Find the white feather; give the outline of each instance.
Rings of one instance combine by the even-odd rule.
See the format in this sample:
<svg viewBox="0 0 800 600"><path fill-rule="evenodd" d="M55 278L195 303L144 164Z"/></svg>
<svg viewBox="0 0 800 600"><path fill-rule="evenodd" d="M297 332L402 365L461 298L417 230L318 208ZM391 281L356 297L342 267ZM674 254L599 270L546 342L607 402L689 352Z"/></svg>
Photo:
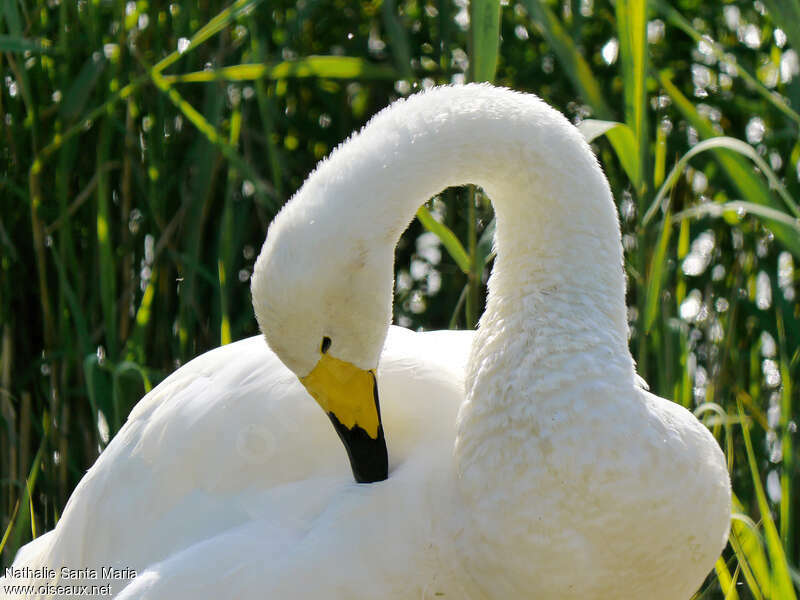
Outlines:
<svg viewBox="0 0 800 600"><path fill-rule="evenodd" d="M486 86L437 88L389 107L324 161L273 222L253 276L253 302L264 337L252 338L206 353L172 374L137 405L128 421L75 490L56 529L19 551L14 568L115 566L137 570L137 577L110 582L119 599L286 598L582 598L687 599L702 581L727 541L731 489L723 455L712 435L686 410L643 390L628 349L620 234L613 199L598 163L576 129L537 97ZM489 299L478 332L415 333L390 327L393 246L421 202L447 186L467 182L482 185L495 205L497 258L489 284ZM389 480L367 486L352 483L345 453L327 419L297 381L314 367L323 335L332 338L331 353L365 369L380 363L378 381L390 462Z"/></svg>

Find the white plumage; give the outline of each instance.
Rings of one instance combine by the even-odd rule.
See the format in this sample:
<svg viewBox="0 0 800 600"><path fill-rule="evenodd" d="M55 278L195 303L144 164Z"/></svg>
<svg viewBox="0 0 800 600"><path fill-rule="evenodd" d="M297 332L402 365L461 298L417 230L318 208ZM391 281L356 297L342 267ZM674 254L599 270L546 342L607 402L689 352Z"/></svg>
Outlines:
<svg viewBox="0 0 800 600"><path fill-rule="evenodd" d="M107 582L90 576L79 583L110 583L120 599L287 598L646 598L674 600L691 596L726 543L730 510L730 486L723 456L711 434L687 411L640 388L628 349L620 232L609 186L588 146L564 117L534 96L486 86L440 87L391 106L325 160L272 224L253 276L253 302L264 337L252 338L211 351L176 371L138 404L126 424L77 487L56 529L20 550L14 568L135 568L136 578ZM390 327L393 246L420 203L446 186L470 182L484 186L497 214L496 258L485 315L477 332L416 333ZM315 368L323 336L329 338L331 355L365 370L376 367L391 468L387 481L367 485L353 484L344 451L326 417L297 381Z"/></svg>

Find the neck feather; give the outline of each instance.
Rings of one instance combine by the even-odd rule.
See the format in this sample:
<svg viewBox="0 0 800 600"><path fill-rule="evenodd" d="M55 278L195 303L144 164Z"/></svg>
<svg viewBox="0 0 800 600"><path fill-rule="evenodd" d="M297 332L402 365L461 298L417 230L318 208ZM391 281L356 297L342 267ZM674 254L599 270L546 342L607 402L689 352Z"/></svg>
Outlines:
<svg viewBox="0 0 800 600"><path fill-rule="evenodd" d="M500 323L521 323L534 318L550 324L551 344L561 344L553 327L569 338L592 341L625 358L623 370L633 372L628 351L621 244L618 220L609 186L587 142L561 114L536 97L482 84L437 88L396 103L377 115L363 130L344 143L319 166L281 216L283 220L312 218L322 240L341 239L344 231L352 248L388 255L422 203L448 186L472 183L482 187L494 205L497 220L496 241L497 256L489 284L489 297L478 339L501 335L515 336L522 330L496 326ZM576 353L587 346L576 344Z"/></svg>
<svg viewBox="0 0 800 600"><path fill-rule="evenodd" d="M368 248L395 245L421 203L449 186L471 183L481 186L492 201L497 216L496 259L490 289L489 310L497 310L507 305L524 311L523 301L535 293L568 300L582 293L604 297L598 308L599 327L612 330L625 341L627 333L620 234L615 208L608 184L591 150L578 131L561 114L534 96L481 85L438 88L412 97L381 112L363 130L337 149L311 176L300 193L303 204L316 204L317 222L334 231L349 231Z"/></svg>

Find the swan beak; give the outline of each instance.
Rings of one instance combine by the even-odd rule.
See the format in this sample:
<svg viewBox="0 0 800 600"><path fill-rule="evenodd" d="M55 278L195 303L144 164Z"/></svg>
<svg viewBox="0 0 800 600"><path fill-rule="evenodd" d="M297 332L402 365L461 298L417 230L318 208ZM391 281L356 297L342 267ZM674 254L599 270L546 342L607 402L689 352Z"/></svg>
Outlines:
<svg viewBox="0 0 800 600"><path fill-rule="evenodd" d="M361 369L348 362L340 360L328 354L323 354L314 369L300 381L328 415L348 454L354 478L359 483L370 483L385 480L388 476L388 457L380 413L377 384L374 371Z"/></svg>

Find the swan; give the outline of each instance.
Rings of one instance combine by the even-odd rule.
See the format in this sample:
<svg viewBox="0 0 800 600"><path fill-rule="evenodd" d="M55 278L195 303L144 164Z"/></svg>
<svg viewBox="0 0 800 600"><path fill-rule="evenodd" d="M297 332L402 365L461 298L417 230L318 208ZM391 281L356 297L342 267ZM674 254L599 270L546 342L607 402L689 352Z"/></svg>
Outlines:
<svg viewBox="0 0 800 600"><path fill-rule="evenodd" d="M271 224L251 280L253 304L262 335L215 349L181 367L143 398L75 490L56 528L22 548L2 583L37 585L26 597L61 597L65 586L108 586L82 589L82 598L153 599L255 598L664 599L688 598L700 585L727 542L731 505L730 481L721 449L709 431L688 411L643 389L628 349L623 261L618 220L608 183L589 146L563 115L535 96L485 85L438 87L391 104L323 161ZM416 333L390 325L394 246L421 203L447 186L467 183L481 185L495 205L497 254L478 331Z"/></svg>

